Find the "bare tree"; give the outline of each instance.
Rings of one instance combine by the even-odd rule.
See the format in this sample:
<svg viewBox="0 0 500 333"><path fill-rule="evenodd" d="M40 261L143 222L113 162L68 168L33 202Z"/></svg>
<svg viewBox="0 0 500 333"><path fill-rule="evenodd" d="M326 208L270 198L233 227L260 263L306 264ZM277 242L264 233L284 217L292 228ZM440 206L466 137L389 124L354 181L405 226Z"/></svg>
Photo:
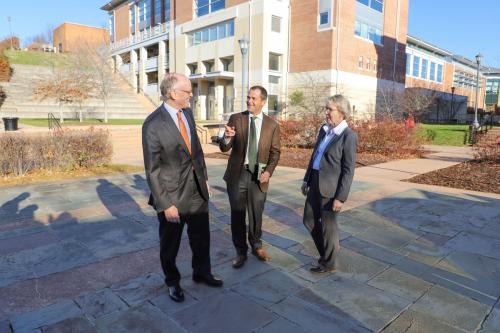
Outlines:
<svg viewBox="0 0 500 333"><path fill-rule="evenodd" d="M300 83L295 91L289 94L289 99L287 105L290 110L288 115L302 117L305 115L313 115L317 117L322 117L324 110L325 101L330 93L331 84L326 80L317 74L306 73L300 74L296 81Z"/></svg>

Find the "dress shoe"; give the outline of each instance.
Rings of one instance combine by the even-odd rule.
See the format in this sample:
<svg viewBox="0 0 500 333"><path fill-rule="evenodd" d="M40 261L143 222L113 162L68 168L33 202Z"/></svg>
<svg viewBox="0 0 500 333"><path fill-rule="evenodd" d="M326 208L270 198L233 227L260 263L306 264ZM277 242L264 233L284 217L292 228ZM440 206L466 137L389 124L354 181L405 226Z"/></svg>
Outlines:
<svg viewBox="0 0 500 333"><path fill-rule="evenodd" d="M310 268L310 271L313 273L332 273L336 272L336 269L334 268L328 268L322 265L318 265L320 266L314 266Z"/></svg>
<svg viewBox="0 0 500 333"><path fill-rule="evenodd" d="M269 258L265 252L262 248L260 248L255 250L254 249L253 254L261 261L268 261L269 259Z"/></svg>
<svg viewBox="0 0 500 333"><path fill-rule="evenodd" d="M232 264L233 268L237 269L242 267L245 263L247 259L247 256L245 255L238 255L232 262Z"/></svg>
<svg viewBox="0 0 500 333"><path fill-rule="evenodd" d="M209 286L216 287L220 287L223 285L223 281L221 279L214 276L210 274L211 275L201 276L193 275L192 279L193 279L194 282L199 283L204 283Z"/></svg>
<svg viewBox="0 0 500 333"><path fill-rule="evenodd" d="M183 302L184 300L184 294L182 289L179 285L175 285L173 286L169 286L168 288L169 296L173 301L178 302Z"/></svg>

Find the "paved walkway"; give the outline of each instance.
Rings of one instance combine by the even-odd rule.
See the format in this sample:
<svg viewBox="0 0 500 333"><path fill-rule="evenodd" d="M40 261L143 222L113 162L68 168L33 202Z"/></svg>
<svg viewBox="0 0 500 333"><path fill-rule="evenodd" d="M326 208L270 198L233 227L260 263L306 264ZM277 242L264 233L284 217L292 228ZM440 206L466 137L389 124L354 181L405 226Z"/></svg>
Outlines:
<svg viewBox="0 0 500 333"><path fill-rule="evenodd" d="M313 276L307 269L318 258L313 243L302 224L303 196L298 192L304 170L278 167L272 180L263 223L265 246L272 260L264 264L251 257L242 269L234 270L229 263L235 254L231 244L229 203L222 178L226 161L207 159L209 177L214 193L210 206L212 270L224 279L224 289L214 289L191 281L190 252L186 236L182 242L178 260L187 296L185 303L177 304L168 299L159 264L157 222L154 212L146 204L148 190L143 173L9 188L0 190L0 332L182 332L500 332L500 195L481 193L409 183L399 181L433 164L457 162L441 159L429 160L414 169L416 161L394 162L358 169L349 200L341 217L341 249L338 273Z"/></svg>

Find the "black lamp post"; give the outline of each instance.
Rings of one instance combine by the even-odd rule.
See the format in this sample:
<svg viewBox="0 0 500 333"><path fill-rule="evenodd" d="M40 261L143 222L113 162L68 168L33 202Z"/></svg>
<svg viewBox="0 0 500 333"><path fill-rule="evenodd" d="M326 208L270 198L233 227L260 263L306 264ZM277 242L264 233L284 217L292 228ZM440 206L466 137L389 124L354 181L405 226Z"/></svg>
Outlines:
<svg viewBox="0 0 500 333"><path fill-rule="evenodd" d="M473 126L476 131L479 127L479 124L477 116L479 91L479 73L482 57L481 53L480 53L476 55L477 70L476 83L476 87L475 106L475 112Z"/></svg>

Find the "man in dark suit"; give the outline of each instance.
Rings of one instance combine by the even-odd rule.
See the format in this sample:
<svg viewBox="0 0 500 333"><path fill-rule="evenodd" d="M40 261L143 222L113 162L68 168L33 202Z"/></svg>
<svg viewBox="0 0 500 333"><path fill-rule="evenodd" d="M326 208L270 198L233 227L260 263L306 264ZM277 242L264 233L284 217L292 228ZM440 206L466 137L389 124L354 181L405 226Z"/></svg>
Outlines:
<svg viewBox="0 0 500 333"><path fill-rule="evenodd" d="M253 254L260 260L265 261L269 259L262 247L261 237L262 215L270 179L279 160L280 154L280 132L278 123L268 116L263 114L262 110L267 100L267 91L262 86L255 86L249 89L247 97L247 111L235 114L230 117L228 123L225 127L224 137L220 143L220 148L223 153L232 149L224 177L227 187L231 208L231 223L232 239L238 255L233 262L233 268L241 268L247 259L248 246L246 240L246 224L245 220L247 210L249 223L248 232L248 238Z"/></svg>
<svg viewBox="0 0 500 333"><path fill-rule="evenodd" d="M210 238L208 209L209 191L206 168L203 151L197 135L195 122L192 112L189 108L192 91L191 84L188 78L181 74L167 74L161 84L160 88L164 103L145 120L142 130L143 151L146 176L151 193L149 203L158 212L160 244L160 257L170 298L177 302L184 301L184 295L179 283L181 277L176 265L176 258L181 240L184 224L188 225L189 243L193 254L192 258L193 280L217 287L222 286L222 281L212 275L209 252L210 248Z"/></svg>
<svg viewBox="0 0 500 333"><path fill-rule="evenodd" d="M346 121L350 114L350 103L343 95L336 95L329 98L325 107L326 124L320 130L317 141L306 172L301 190L303 194L307 196L304 209L303 222L305 226L311 234L320 256L317 266L313 266L310 270L315 273L333 272L336 268L336 260L340 248L339 241L339 232L337 222L337 216L348 196L355 169L357 137L356 133L349 128Z"/></svg>

